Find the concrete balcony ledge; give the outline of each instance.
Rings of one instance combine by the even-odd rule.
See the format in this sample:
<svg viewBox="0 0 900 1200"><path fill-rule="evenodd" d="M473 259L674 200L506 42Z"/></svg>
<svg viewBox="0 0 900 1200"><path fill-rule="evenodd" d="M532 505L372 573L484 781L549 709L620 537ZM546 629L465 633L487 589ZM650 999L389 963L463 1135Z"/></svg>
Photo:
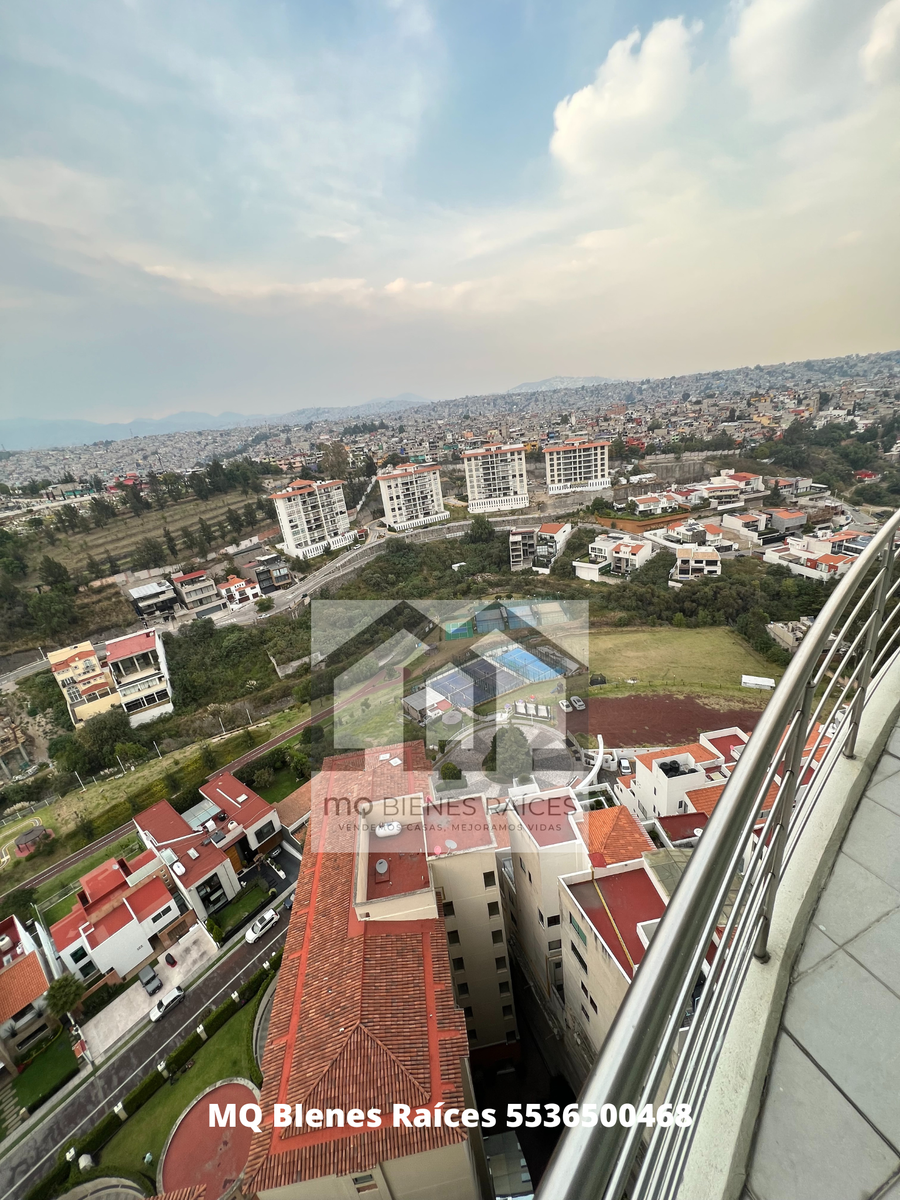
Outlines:
<svg viewBox="0 0 900 1200"><path fill-rule="evenodd" d="M900 1200L900 917L900 713L900 660L895 661L869 697L852 761L838 754L818 786L821 790L778 890L768 944L769 962L751 961L700 1116L677 1198L685 1200Z"/></svg>

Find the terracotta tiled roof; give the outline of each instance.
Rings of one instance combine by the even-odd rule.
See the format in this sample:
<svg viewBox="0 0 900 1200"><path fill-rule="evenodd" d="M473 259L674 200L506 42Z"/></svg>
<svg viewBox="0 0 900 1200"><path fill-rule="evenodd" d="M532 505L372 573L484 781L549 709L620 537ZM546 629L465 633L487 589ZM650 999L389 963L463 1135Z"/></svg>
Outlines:
<svg viewBox="0 0 900 1200"><path fill-rule="evenodd" d="M652 769L652 764L657 760L673 758L683 754L690 754L696 763L711 762L721 757L698 742L675 747L667 747L660 750L636 755L636 761L642 763L647 769Z"/></svg>
<svg viewBox="0 0 900 1200"><path fill-rule="evenodd" d="M312 795L313 781L311 780L305 783L282 799L277 806L277 811L282 824L286 829L291 830L305 817L309 814Z"/></svg>
<svg viewBox="0 0 900 1200"><path fill-rule="evenodd" d="M686 791L686 797L698 813L703 813L710 816L724 789L725 784L718 784ZM773 781L765 798L763 805L763 811L770 809L776 798L779 784Z"/></svg>
<svg viewBox="0 0 900 1200"><path fill-rule="evenodd" d="M640 858L641 854L654 849L654 845L642 827L628 809L622 806L589 811L586 815L586 830L588 851L591 863L596 867L631 861Z"/></svg>
<svg viewBox="0 0 900 1200"><path fill-rule="evenodd" d="M355 802L426 792L429 766L420 742L326 759L313 785L309 844L318 849L303 858L263 1058L262 1111L270 1114L276 1102L326 1108L379 1108L390 1118L392 1103L464 1105L460 1060L469 1054L463 1014L455 1006L443 919L359 922L352 904L357 820L324 799L347 798L352 815ZM269 1123L253 1140L243 1186L248 1193L291 1186L300 1181L369 1170L378 1163L465 1141L465 1129L393 1128L274 1129ZM378 757L387 751L404 760L397 767Z"/></svg>
<svg viewBox="0 0 900 1200"><path fill-rule="evenodd" d="M49 984L38 954L34 951L20 958L0 973L0 1023L4 1022L27 1005L43 995Z"/></svg>
<svg viewBox="0 0 900 1200"><path fill-rule="evenodd" d="M205 1200L206 1188L204 1184L173 1190L168 1192L159 1194L153 1197L152 1200Z"/></svg>
<svg viewBox="0 0 900 1200"><path fill-rule="evenodd" d="M156 634L154 630L146 630L107 642L106 647L107 662L112 662L139 654L157 650Z"/></svg>

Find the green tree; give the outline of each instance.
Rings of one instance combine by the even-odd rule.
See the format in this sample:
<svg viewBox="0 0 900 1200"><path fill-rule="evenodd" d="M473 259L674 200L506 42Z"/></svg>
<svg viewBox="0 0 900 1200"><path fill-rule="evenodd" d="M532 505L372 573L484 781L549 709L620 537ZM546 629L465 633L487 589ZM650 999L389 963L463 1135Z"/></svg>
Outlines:
<svg viewBox="0 0 900 1200"><path fill-rule="evenodd" d="M78 620L73 606L71 596L58 587L40 594L34 594L29 597L27 603L28 612L37 632L44 637L52 637L62 633L73 625Z"/></svg>
<svg viewBox="0 0 900 1200"><path fill-rule="evenodd" d="M172 557L176 556L178 552L178 546L176 538L170 529L166 526L163 527L163 536L167 550Z"/></svg>
<svg viewBox="0 0 900 1200"><path fill-rule="evenodd" d="M462 540L469 544L483 544L493 541L496 535L494 527L484 514L478 514L473 517L470 529L464 536Z"/></svg>
<svg viewBox="0 0 900 1200"><path fill-rule="evenodd" d="M320 459L319 468L321 475L327 479L337 479L342 480L347 479L349 472L349 457L346 449L340 442L332 442L325 446Z"/></svg>
<svg viewBox="0 0 900 1200"><path fill-rule="evenodd" d="M166 551L164 545L159 539L150 537L143 537L135 546L131 556L131 566L135 570L151 569L165 565L166 559Z"/></svg>
<svg viewBox="0 0 900 1200"><path fill-rule="evenodd" d="M48 1011L59 1020L78 1006L83 996L85 988L84 981L76 976L67 973L52 981L47 989L46 996Z"/></svg>
<svg viewBox="0 0 900 1200"><path fill-rule="evenodd" d="M33 916L33 907L37 894L37 888L23 886L7 893L0 900L0 920L4 920L13 915L17 916L22 921L31 920Z"/></svg>
<svg viewBox="0 0 900 1200"><path fill-rule="evenodd" d="M39 576L44 583L51 587L55 587L70 584L70 575L68 570L63 564L44 554L38 569Z"/></svg>
<svg viewBox="0 0 900 1200"><path fill-rule="evenodd" d="M463 776L461 769L452 762L449 761L442 764L440 771L440 776L442 780L447 781L461 780Z"/></svg>
<svg viewBox="0 0 900 1200"><path fill-rule="evenodd" d="M270 597L262 597L256 600L255 605L256 610L260 613L266 613L272 611L275 606L274 600Z"/></svg>

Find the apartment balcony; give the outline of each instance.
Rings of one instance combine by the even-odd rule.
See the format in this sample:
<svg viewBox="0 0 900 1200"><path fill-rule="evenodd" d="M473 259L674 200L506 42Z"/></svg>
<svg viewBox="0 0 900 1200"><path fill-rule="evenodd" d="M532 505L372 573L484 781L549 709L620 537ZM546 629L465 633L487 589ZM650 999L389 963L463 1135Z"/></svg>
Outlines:
<svg viewBox="0 0 900 1200"><path fill-rule="evenodd" d="M893 543L900 527L900 512L885 525L830 598L795 655L746 747L691 857L597 1058L580 1100L599 1104L688 1104L693 1118L687 1126L576 1128L566 1131L537 1192L538 1200L858 1200L900 1199L900 827L900 556ZM775 787L775 801L763 815L761 801ZM694 1005L690 996L701 976L704 984ZM736 884L733 904L726 910L724 900Z"/></svg>

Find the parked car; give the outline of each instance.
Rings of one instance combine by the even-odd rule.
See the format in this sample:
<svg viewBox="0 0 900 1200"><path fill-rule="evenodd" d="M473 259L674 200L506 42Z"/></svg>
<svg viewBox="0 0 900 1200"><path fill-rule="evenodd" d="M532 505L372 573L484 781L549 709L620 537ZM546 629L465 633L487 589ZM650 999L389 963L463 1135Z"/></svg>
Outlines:
<svg viewBox="0 0 900 1200"><path fill-rule="evenodd" d="M620 775L625 776L632 774L632 768L629 759L619 759L619 771Z"/></svg>
<svg viewBox="0 0 900 1200"><path fill-rule="evenodd" d="M583 711L586 707L583 699L578 696L571 696L569 699L572 706L579 711Z"/></svg>
<svg viewBox="0 0 900 1200"><path fill-rule="evenodd" d="M139 970L138 978L148 995L153 995L162 989L162 981L152 966L148 965Z"/></svg>
<svg viewBox="0 0 900 1200"><path fill-rule="evenodd" d="M249 926L245 934L245 941L250 944L254 943L275 923L279 920L280 914L273 909L267 910Z"/></svg>
<svg viewBox="0 0 900 1200"><path fill-rule="evenodd" d="M559 706L562 711L566 713L570 713L573 711L572 706L567 699L563 698L558 701Z"/></svg>
<svg viewBox="0 0 900 1200"><path fill-rule="evenodd" d="M185 993L181 987L176 986L159 1000L150 1011L149 1017L152 1022L157 1022L169 1011L184 999Z"/></svg>

